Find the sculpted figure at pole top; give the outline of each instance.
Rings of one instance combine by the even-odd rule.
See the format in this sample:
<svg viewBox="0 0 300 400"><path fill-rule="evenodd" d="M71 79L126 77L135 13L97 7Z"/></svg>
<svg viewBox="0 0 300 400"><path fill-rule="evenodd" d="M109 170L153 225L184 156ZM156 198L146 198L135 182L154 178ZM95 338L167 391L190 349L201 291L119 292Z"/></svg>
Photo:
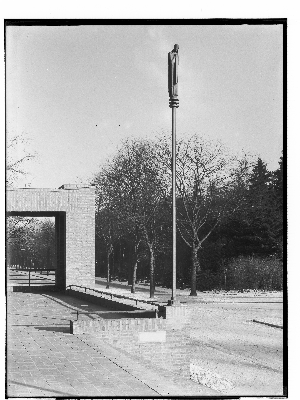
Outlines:
<svg viewBox="0 0 300 400"><path fill-rule="evenodd" d="M177 97L178 95L178 75L179 55L178 56L179 45L175 43L174 48L171 52L168 53L168 88L169 96L170 98Z"/></svg>

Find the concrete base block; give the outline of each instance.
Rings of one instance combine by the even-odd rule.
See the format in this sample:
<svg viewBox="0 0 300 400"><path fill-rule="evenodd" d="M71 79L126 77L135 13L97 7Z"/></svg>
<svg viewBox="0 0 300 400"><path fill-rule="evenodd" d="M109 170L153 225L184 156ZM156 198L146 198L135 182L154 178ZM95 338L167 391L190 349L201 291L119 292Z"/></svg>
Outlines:
<svg viewBox="0 0 300 400"><path fill-rule="evenodd" d="M164 319L187 317L189 314L189 309L186 304L182 304L178 303L180 304L175 304L164 306L160 306L159 309L159 313Z"/></svg>
<svg viewBox="0 0 300 400"><path fill-rule="evenodd" d="M159 307L159 311L158 316L163 318L166 319L167 325L174 329L178 328L178 329L188 322L190 314L191 314L191 309L185 304L172 304L174 305L161 306Z"/></svg>

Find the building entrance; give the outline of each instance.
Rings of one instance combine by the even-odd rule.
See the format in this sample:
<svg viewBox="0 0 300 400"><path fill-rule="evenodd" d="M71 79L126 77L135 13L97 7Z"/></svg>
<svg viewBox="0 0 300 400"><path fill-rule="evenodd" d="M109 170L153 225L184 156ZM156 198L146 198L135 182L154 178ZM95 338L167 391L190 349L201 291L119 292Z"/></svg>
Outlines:
<svg viewBox="0 0 300 400"><path fill-rule="evenodd" d="M32 288L52 290L62 290L65 288L66 274L65 251L65 228L66 212L60 212L54 213L48 212L8 212L7 229L7 276L9 286L17 286L18 289L32 287Z"/></svg>
<svg viewBox="0 0 300 400"><path fill-rule="evenodd" d="M7 190L7 203L6 208L8 217L52 217L55 223L55 255L47 254L43 263L22 256L22 248L17 249L18 253L13 254L9 247L9 239L7 243L7 263L9 274L16 279L23 276L26 286L42 286L43 280L48 287L52 285L54 290L64 290L72 284L94 287L95 281L95 192L93 186L83 185L72 185L68 184L56 189L34 189L28 188Z"/></svg>

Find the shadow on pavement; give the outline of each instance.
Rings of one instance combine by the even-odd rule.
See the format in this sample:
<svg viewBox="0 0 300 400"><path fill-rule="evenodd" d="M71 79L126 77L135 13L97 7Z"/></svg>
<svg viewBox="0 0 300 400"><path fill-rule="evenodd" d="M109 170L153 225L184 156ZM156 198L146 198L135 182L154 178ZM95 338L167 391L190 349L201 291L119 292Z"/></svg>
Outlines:
<svg viewBox="0 0 300 400"><path fill-rule="evenodd" d="M57 324L54 326L42 326L30 324L14 324L13 327L32 327L38 330L42 330L56 332L66 333L70 333L70 327L65 325L68 325L66 324Z"/></svg>
<svg viewBox="0 0 300 400"><path fill-rule="evenodd" d="M35 329L43 331L43 330L46 331L56 332L65 333L70 333L70 326L60 326L62 327L56 326L51 326L47 327L43 326L34 326Z"/></svg>
<svg viewBox="0 0 300 400"><path fill-rule="evenodd" d="M43 292L57 292L57 287L53 285L49 284L47 285L41 285L33 287L34 286L13 286L13 292L34 293L38 293L40 294Z"/></svg>
<svg viewBox="0 0 300 400"><path fill-rule="evenodd" d="M9 380L10 383L16 385L24 386L28 388L33 388L38 390L43 391L60 394L61 395L66 396L64 395L68 395L75 396L72 394L55 390L49 390L49 389L37 386L25 384L20 382L14 381ZM13 395L18 397L18 395L17 394Z"/></svg>
<svg viewBox="0 0 300 400"><path fill-rule="evenodd" d="M83 306L79 303L85 302L84 303L88 304L90 303L85 300L81 300L67 295L63 293L48 293L50 294L43 293L42 296L47 298L73 311L88 311L86 306L87 305ZM98 306L94 304L89 304L94 308L92 309L96 309L103 310L103 307Z"/></svg>

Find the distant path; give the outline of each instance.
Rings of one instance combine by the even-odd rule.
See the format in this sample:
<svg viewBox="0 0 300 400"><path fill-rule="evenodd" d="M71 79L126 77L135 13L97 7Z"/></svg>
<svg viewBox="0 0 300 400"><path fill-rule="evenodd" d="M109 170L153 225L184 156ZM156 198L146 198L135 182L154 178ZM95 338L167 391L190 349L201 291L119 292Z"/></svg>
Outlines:
<svg viewBox="0 0 300 400"><path fill-rule="evenodd" d="M124 289L131 290L131 286L124 282L125 283L115 281L111 281L110 284L111 287L119 288ZM137 283L136 286L136 292L149 292L150 290L150 286L148 285L146 286L145 284ZM166 294L171 293L171 289L159 287L159 286L155 288L155 293L157 293ZM104 278L96 277L95 280L97 285L105 286L106 288L107 282L108 281Z"/></svg>

